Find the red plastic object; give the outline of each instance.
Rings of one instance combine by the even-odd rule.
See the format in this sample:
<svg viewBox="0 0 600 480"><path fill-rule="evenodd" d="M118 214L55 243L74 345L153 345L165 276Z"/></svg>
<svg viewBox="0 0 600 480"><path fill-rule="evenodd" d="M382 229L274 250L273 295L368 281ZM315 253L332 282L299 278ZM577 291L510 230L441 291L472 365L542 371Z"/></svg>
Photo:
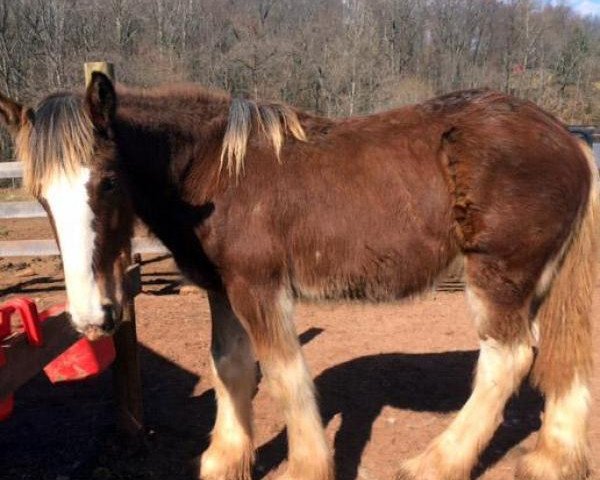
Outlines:
<svg viewBox="0 0 600 480"><path fill-rule="evenodd" d="M112 337L105 337L93 342L85 338L79 340L57 357L44 368L44 371L51 382L56 383L82 380L96 376L105 370L114 360L116 354ZM64 305L57 305L46 310L40 313L40 319L43 321L50 316L58 315L67 307Z"/></svg>
<svg viewBox="0 0 600 480"><path fill-rule="evenodd" d="M2 324L0 334L2 338L10 334L10 320L13 313L18 312L21 316L23 327L29 343L33 346L40 347L43 345L43 341L40 326L40 321L35 303L31 300L26 298L16 298L4 303L0 306L1 320Z"/></svg>
<svg viewBox="0 0 600 480"><path fill-rule="evenodd" d="M14 407L14 398L11 393L7 398L0 399L0 421L6 420L11 414ZM10 324L10 314L0 309L0 339L10 335L11 331ZM2 349L0 347L0 367L6 364L6 358Z"/></svg>
<svg viewBox="0 0 600 480"><path fill-rule="evenodd" d="M3 339L11 334L11 318L13 313L23 307L23 304L19 303L15 304L9 302L9 304L5 304L0 307L0 339ZM14 408L14 397L11 393L7 397L0 399L0 421L6 420L11 414ZM28 325L40 325L32 321L32 319L37 319L37 315L31 316L31 309L27 308L25 314L22 314L24 321L24 326L26 316L29 320ZM6 357L2 349L0 347L0 368L6 364ZM41 337L34 334L34 338L41 340ZM37 331L39 334L39 327Z"/></svg>
<svg viewBox="0 0 600 480"><path fill-rule="evenodd" d="M105 337L93 342L85 338L79 340L49 363L43 369L52 383L83 380L98 375L103 371L114 361L116 354L113 339L109 337ZM47 318L61 314L66 308L66 304L56 305L39 313L34 302L26 298L17 298L9 301L0 306L0 338L10 335L11 331L10 319L15 312L20 312L24 329L29 343L34 346L39 347L43 346L43 340L40 326ZM0 366L7 362L0 348Z"/></svg>
<svg viewBox="0 0 600 480"><path fill-rule="evenodd" d="M67 309L67 303L59 304L54 305L43 311L39 312L39 318L40 322L45 321L48 317L52 316L56 316L61 314Z"/></svg>
<svg viewBox="0 0 600 480"><path fill-rule="evenodd" d="M17 311L21 316L23 325L29 344L40 347L43 344L37 310L35 303L28 299L22 298L18 298L4 303L0 308L0 340L11 334L11 317ZM14 408L14 397L11 393L7 397L0 399L0 421L6 420L11 414ZM2 349L0 349L0 367L6 365L6 357Z"/></svg>
<svg viewBox="0 0 600 480"><path fill-rule="evenodd" d="M11 331L10 327L10 315L4 313L4 311L0 309L0 340L4 338L9 335L10 335ZM0 348L0 368L6 363L6 358L2 348Z"/></svg>
<svg viewBox="0 0 600 480"><path fill-rule="evenodd" d="M2 307L0 307L0 340L11 334L11 325L10 321L12 313L15 310L11 308L9 309L5 309Z"/></svg>
<svg viewBox="0 0 600 480"><path fill-rule="evenodd" d="M51 382L56 383L61 382L83 380L97 375L106 369L114 360L116 354L113 339L108 336L95 342L91 342L85 338L80 339L64 352L47 365L44 370ZM65 304L54 306L38 314L37 307L32 300L25 298L14 298L0 306L0 340L11 334L11 316L18 311L21 317L24 331L29 344L35 347L43 347L43 340L40 326L47 318L61 314L66 308ZM4 420L10 416L14 407L14 397L11 393L9 396L0 400L0 421ZM0 350L0 367L6 368L6 358L1 347Z"/></svg>
<svg viewBox="0 0 600 480"><path fill-rule="evenodd" d="M96 376L105 370L115 360L115 349L112 337L105 337L93 342L85 338L81 339L47 365L44 369L44 371L51 382L54 383L82 380Z"/></svg>
<svg viewBox="0 0 600 480"><path fill-rule="evenodd" d="M7 398L0 399L0 421L4 421L9 417L13 410L14 406L14 398L11 393Z"/></svg>

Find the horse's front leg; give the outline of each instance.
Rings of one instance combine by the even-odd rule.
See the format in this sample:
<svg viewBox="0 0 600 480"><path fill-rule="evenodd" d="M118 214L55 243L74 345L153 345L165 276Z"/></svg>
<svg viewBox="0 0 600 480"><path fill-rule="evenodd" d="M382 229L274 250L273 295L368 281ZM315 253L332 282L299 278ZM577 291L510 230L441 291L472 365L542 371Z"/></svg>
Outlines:
<svg viewBox="0 0 600 480"><path fill-rule="evenodd" d="M252 435L252 397L255 392L257 380L256 368L248 335L234 314L227 298L224 294L209 292L208 296L211 311L212 325L211 363L217 402L217 414L210 445L201 458L201 477L206 480L250 480L251 470L254 454Z"/></svg>
<svg viewBox="0 0 600 480"><path fill-rule="evenodd" d="M228 292L233 309L250 334L269 391L278 402L285 418L288 438L288 465L283 477L287 479L328 480L333 478L333 463L315 398L314 385L301 350L292 320L293 306L291 295L286 288L261 286L257 288L243 281L237 281L229 285Z"/></svg>

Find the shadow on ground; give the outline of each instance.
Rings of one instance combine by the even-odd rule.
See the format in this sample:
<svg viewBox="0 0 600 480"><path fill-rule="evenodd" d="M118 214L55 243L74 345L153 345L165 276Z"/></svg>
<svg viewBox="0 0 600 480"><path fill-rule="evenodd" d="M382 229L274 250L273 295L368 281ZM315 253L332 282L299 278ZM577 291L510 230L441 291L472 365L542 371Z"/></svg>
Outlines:
<svg viewBox="0 0 600 480"><path fill-rule="evenodd" d="M341 425L335 437L334 450L337 480L352 480L356 478L361 455L369 440L373 423L385 406L418 411L449 413L460 409L470 394L472 377L478 355L478 351L456 351L454 352L415 354L384 354L360 357L328 369L315 379L320 398L322 418L326 424L337 414L341 414ZM507 405L504 422L483 455L472 476L477 477L499 460L507 451L539 427L539 417L542 405L541 396L525 384L520 393ZM285 436L284 431L260 448L258 454L262 472L268 472L284 459L287 449ZM257 472L256 477L263 476Z"/></svg>
<svg viewBox="0 0 600 480"><path fill-rule="evenodd" d="M109 373L86 383L53 387L41 375L17 393L17 408L11 419L0 425L0 478L48 480L112 480L147 479L196 480L199 475L198 457L206 447L215 414L213 390L195 397L191 394L200 378L142 346L141 353L147 426L150 430L146 447L132 454L120 448L114 433L115 412ZM341 414L341 425L335 439L336 478L342 480L356 479L361 455L370 437L372 425L384 406L414 410L446 413L457 410L467 398L477 354L474 350L431 354L385 354L361 357L328 369L316 378L324 421L329 422L335 414ZM499 459L514 445L539 426L540 397L530 389L526 388L507 408L505 422L486 451L475 474L480 474ZM285 434L282 432L258 450L258 461L261 467L254 475L261 478L284 460L286 452ZM304 344L322 331L311 328L300 337Z"/></svg>
<svg viewBox="0 0 600 480"><path fill-rule="evenodd" d="M37 276L33 278L21 280L17 283L4 288L0 288L0 298L12 294L27 295L36 295L54 292L64 292L65 288L64 279L61 274L54 276ZM143 292L152 295L170 295L179 293L182 281L181 273L176 272L162 272L158 273L142 273L141 278ZM152 263L148 260L145 264Z"/></svg>
<svg viewBox="0 0 600 480"><path fill-rule="evenodd" d="M197 479L199 469L197 458L206 446L215 411L213 391L194 397L192 392L200 377L167 360L146 347L140 346L140 356L144 389L145 413L149 430L146 447L133 453L122 449L115 432L116 415L110 372L85 382L54 386L41 374L17 392L15 410L11 418L0 425L0 480L40 480Z"/></svg>

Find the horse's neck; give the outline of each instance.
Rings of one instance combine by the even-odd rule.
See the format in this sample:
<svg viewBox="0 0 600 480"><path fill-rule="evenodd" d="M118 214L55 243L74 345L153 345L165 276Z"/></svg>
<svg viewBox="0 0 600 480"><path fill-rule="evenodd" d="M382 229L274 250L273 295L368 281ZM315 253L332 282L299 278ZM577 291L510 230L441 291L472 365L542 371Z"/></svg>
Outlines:
<svg viewBox="0 0 600 480"><path fill-rule="evenodd" d="M157 112L157 103L150 103L147 107L141 100L135 108L126 108L123 114L119 116L118 123L117 143L124 169L128 174L133 187L142 192L152 191L155 196L186 190L182 183L193 171L199 184L195 186L196 190L203 190L204 175L198 175L198 171L212 172L218 167L220 150L227 117L227 110L214 108L209 104L204 104L184 110L176 111L177 103L173 105L166 104L163 110Z"/></svg>
<svg viewBox="0 0 600 480"><path fill-rule="evenodd" d="M145 224L172 250L182 247L181 243L176 237L183 239L188 243L193 243L192 232L203 219L205 205L209 202L218 169L219 161L217 148L206 148L206 144L217 143L219 132L218 128L209 128L199 124L198 131L183 131L181 125L157 124L153 118L148 124L137 118L133 120L121 117L118 124L117 137L118 149L121 154L122 169L126 177L131 198L136 213ZM193 185L189 184L193 177Z"/></svg>

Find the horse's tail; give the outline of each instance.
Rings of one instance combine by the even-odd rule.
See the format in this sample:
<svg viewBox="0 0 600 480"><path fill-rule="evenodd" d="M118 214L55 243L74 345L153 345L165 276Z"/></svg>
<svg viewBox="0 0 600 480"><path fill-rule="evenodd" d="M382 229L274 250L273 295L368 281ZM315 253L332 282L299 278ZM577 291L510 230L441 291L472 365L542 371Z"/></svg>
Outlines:
<svg viewBox="0 0 600 480"><path fill-rule="evenodd" d="M581 141L581 148L588 162L590 170L590 186L588 199L572 229L572 233L554 262L555 268L550 268L550 278L542 279L539 283L545 283L543 294L545 298L537 313L537 319L539 327L539 349L532 373L533 382L547 395L559 397L567 393L571 387L579 382L586 386L590 380L592 367L591 311L592 293L595 281L595 268L598 261L598 229L600 218L600 206L598 172L591 149Z"/></svg>

